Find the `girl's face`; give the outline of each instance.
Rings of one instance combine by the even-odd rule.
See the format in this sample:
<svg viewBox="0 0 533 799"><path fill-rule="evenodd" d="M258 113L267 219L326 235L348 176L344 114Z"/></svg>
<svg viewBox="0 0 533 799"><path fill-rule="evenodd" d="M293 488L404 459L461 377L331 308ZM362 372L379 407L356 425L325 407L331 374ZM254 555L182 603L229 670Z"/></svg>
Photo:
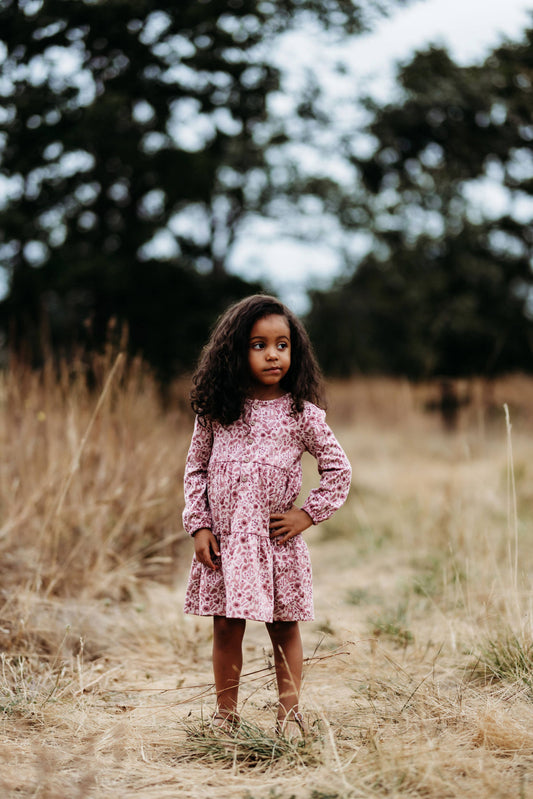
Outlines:
<svg viewBox="0 0 533 799"><path fill-rule="evenodd" d="M290 327L285 315L271 314L256 321L251 330L249 340L248 358L251 380L251 396L257 399L272 399L282 396L285 392L279 384L290 368L291 358Z"/></svg>

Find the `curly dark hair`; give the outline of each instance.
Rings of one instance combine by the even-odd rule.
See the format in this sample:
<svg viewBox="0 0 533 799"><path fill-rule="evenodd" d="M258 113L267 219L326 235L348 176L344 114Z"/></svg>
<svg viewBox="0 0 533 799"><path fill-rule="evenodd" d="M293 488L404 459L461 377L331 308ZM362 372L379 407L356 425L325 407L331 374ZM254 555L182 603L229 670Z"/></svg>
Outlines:
<svg viewBox="0 0 533 799"><path fill-rule="evenodd" d="M194 386L191 392L191 406L201 422L216 421L228 426L241 416L250 385L248 354L250 332L256 321L272 314L285 316L290 328L291 352L291 366L280 383L281 387L291 394L293 415L302 412L305 399L324 408L322 376L307 333L298 318L281 302L273 296L257 294L246 298L229 307L216 324L208 341L201 354L193 379Z"/></svg>

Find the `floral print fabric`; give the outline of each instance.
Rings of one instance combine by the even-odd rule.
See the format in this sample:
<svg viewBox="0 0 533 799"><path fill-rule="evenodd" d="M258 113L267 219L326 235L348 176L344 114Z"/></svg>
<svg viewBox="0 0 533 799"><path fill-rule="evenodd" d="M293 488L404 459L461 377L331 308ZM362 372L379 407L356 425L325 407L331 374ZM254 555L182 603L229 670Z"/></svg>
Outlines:
<svg viewBox="0 0 533 799"><path fill-rule="evenodd" d="M319 486L312 491L302 507L316 524L328 518L344 502L350 486L351 468L346 456L325 420L325 412L307 401L301 414L291 415L291 396L285 396L267 401L247 400L242 417L231 425L225 427L216 422L202 426L197 417L185 470L185 505L183 523L186 531L191 534L204 527L210 528L217 537L220 547L219 570L213 571L193 559L185 601L185 612L201 615L216 615L270 622L308 620L313 618L311 565L307 545L300 534L281 545L269 537L269 523L271 514L290 510L300 492L302 481L301 456L305 450L316 458L320 479Z"/></svg>

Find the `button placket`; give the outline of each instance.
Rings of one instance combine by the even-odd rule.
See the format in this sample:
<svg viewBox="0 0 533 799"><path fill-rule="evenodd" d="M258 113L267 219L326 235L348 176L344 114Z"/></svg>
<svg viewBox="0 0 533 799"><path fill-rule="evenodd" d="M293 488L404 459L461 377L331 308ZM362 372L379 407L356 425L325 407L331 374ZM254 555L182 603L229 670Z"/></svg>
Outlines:
<svg viewBox="0 0 533 799"><path fill-rule="evenodd" d="M252 428L255 424L255 420L251 419L249 423L249 429L247 432L247 436L245 439L245 443L248 445L253 445L254 443L254 439L252 435Z"/></svg>

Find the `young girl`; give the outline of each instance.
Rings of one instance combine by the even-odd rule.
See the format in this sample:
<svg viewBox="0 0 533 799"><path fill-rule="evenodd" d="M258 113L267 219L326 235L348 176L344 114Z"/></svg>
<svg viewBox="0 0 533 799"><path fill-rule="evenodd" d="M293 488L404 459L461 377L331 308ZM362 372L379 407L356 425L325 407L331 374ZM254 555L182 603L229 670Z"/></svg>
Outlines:
<svg viewBox="0 0 533 799"><path fill-rule="evenodd" d="M313 620L311 568L308 550L302 534L305 529L330 517L344 502L350 485L351 469L346 456L325 421L325 413L321 408L321 378L306 331L293 313L274 297L256 294L230 307L218 322L202 354L193 381L191 403L197 417L187 459L184 482L185 493L184 528L194 539L195 551L186 594L185 613L214 616L213 660L217 705L212 724L228 732L239 721L237 702L242 660L242 641L247 619L265 622L273 647L279 698L277 728L284 734L304 729L298 707L303 657L298 621ZM294 504L302 486L301 456L306 450L316 458L321 481L299 509Z"/></svg>

